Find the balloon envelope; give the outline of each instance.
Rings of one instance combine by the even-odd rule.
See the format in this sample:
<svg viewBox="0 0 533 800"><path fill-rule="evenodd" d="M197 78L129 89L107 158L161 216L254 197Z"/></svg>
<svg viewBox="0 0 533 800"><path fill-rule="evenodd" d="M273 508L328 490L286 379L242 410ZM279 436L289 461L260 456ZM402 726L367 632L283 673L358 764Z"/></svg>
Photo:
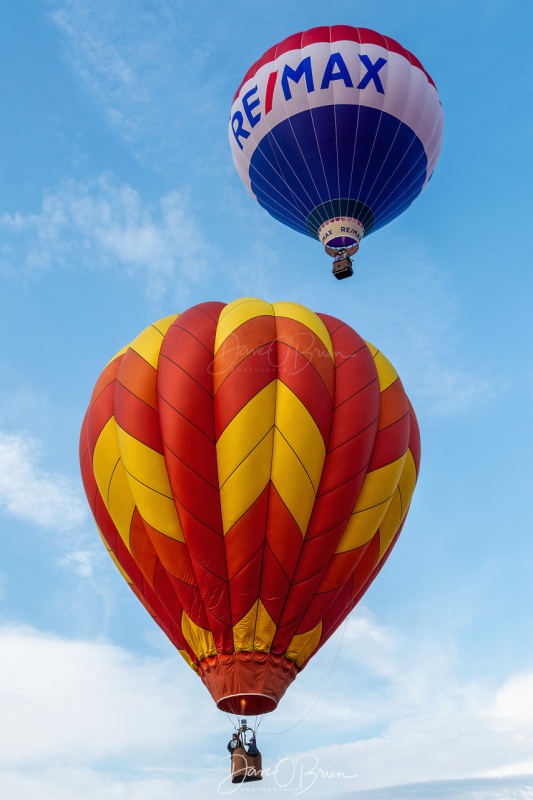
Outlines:
<svg viewBox="0 0 533 800"><path fill-rule="evenodd" d="M382 354L341 321L291 303L241 299L229 304L204 303L151 325L109 363L98 380L81 430L80 457L84 486L98 527L110 554L135 593L208 688L221 710L254 714L272 711L293 679L357 603L383 565L403 525L417 478L420 448L417 420L396 371Z"/></svg>
<svg viewBox="0 0 533 800"><path fill-rule="evenodd" d="M235 165L247 189L275 219L332 247L350 246L393 219L409 206L429 181L441 149L443 115L435 84L416 57L391 38L368 29L346 26L319 27L293 35L268 50L249 70L235 96L230 115L229 136Z"/></svg>

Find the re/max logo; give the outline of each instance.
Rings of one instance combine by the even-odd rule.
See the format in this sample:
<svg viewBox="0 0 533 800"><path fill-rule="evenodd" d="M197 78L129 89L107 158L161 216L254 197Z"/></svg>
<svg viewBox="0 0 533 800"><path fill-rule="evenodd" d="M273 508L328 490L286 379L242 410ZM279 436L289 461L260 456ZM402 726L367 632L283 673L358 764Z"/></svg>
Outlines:
<svg viewBox="0 0 533 800"><path fill-rule="evenodd" d="M241 99L243 111L238 110L234 112L231 121L231 127L237 143L242 151L243 147L242 139L247 139L250 135L250 130L260 121L262 114L261 105L266 116L272 109L274 90L278 80L278 69L268 75L264 103L258 95L258 85L247 91ZM312 69L311 57L309 56L302 60L296 68L285 65L281 74L280 85L285 101L292 99L292 85L304 80L307 93L314 92L316 87ZM340 53L336 52L330 55L321 79L320 89L328 89L332 81L340 80L344 82L346 87L353 88L354 84L346 64ZM358 84L356 88L362 90L372 83L377 92L384 94L384 89L379 72L388 61L380 56L374 64L368 55L358 54L366 72Z"/></svg>
<svg viewBox="0 0 533 800"><path fill-rule="evenodd" d="M345 235L350 236L354 238L360 243L362 237L360 229L349 226L342 226L337 230L337 235ZM334 235L334 230L330 228L323 233L319 229L320 240L323 245L328 239ZM361 225L361 229L363 229Z"/></svg>

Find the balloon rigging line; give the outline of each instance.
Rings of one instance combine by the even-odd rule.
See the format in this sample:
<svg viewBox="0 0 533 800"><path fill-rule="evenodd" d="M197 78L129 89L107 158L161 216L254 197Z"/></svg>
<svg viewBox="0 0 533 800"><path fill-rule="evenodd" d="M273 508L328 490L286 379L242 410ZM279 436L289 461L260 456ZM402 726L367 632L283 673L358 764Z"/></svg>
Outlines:
<svg viewBox="0 0 533 800"><path fill-rule="evenodd" d="M312 705L301 719L293 725L285 730L272 733L266 732L262 732L263 736L273 735L274 736L280 735L291 731L304 721L311 713L318 703L326 688L329 681L338 658L345 633L347 624L347 617L344 622L342 632L337 649L334 660L321 690ZM263 721L264 716L259 722L257 728L257 730Z"/></svg>
<svg viewBox="0 0 533 800"><path fill-rule="evenodd" d="M367 195L371 194L384 168L384 166L393 148L398 135L402 127L402 118L397 119L397 127L393 138L389 145L388 153L381 159L381 163L374 177L374 180L369 190L367 190ZM409 84L404 104L402 116L409 104L413 85L413 76L412 69L409 73ZM374 141L365 172L365 179L367 170L370 162L383 116L383 106L380 110L379 121L376 128ZM389 177L381 190L376 197L376 202L380 194L384 191L394 174L398 170L398 164L395 169ZM386 205L395 187L384 199ZM408 151L412 145L412 141L407 149ZM400 162L405 158L405 153ZM377 209L373 209L375 214Z"/></svg>
<svg viewBox="0 0 533 800"><path fill-rule="evenodd" d="M287 99L282 96L283 105L286 112L286 121L287 121L294 139L310 178L317 196L320 197L320 193L313 174L313 171L307 161L306 155L302 147L294 129L292 115L287 109ZM319 141L316 130L315 121L312 113L309 95L306 91L307 105L317 146L317 150L320 158L322 168L324 175L324 179L326 179L326 174L324 168L322 156L320 149ZM302 186L310 201L312 202L309 192ZM300 41L300 50L303 43L304 32L302 32L302 37ZM300 184L302 185L300 178L296 176ZM283 155L282 146L280 149ZM292 165L290 165L292 170ZM329 194L329 186L328 191Z"/></svg>
<svg viewBox="0 0 533 800"><path fill-rule="evenodd" d="M233 727L235 731L237 731L237 727L235 722L229 712L225 712L227 717L229 721L231 726Z"/></svg>
<svg viewBox="0 0 533 800"><path fill-rule="evenodd" d="M373 210L375 214L380 213L386 214L379 227L381 227L389 221L390 214L394 212L394 208L388 209L390 199L394 193L395 189L393 184L389 189L387 188L393 179L399 168L414 144L414 139L408 146L402 157L375 198L375 206ZM419 166L422 165L427 154L423 152L412 164L406 173L405 183L411 174L414 176L398 197L398 203L404 196L408 202L407 206L411 204L415 198L411 196L413 184L417 181L419 170ZM427 162L424 166L424 170L426 174L426 180L424 186L428 181L427 174L432 175L435 159L433 155L427 158ZM439 126L438 120L436 120L434 128L430 138L430 151ZM419 130L414 131L416 137L420 140ZM387 155L383 160L383 164L389 155L392 147L388 151ZM410 81L409 94L410 96L412 85L412 81ZM382 167L379 168L377 176L381 173ZM372 188L378 179L376 175ZM394 138L394 142L399 132L397 131ZM423 127L421 122L419 128Z"/></svg>

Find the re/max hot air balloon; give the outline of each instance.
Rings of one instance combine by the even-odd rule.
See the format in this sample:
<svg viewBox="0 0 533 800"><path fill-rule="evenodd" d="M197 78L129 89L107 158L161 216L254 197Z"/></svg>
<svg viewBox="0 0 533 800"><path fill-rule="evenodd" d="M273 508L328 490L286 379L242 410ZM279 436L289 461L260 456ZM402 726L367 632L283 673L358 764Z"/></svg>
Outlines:
<svg viewBox="0 0 533 800"><path fill-rule="evenodd" d="M321 241L330 255L354 255L362 238L392 220L408 207L428 183L440 154L443 125L442 107L433 80L415 56L391 38L368 29L340 25L316 28L291 36L268 50L248 71L235 96L230 114L229 135L235 165L246 187L268 213L286 225Z"/></svg>
<svg viewBox="0 0 533 800"><path fill-rule="evenodd" d="M204 683L221 710L259 714L272 711L294 678L355 606L382 567L403 526L417 478L420 448L417 420L397 374L383 354L343 322L293 303L242 299L228 304L207 302L153 324L113 358L98 380L81 431L80 456L85 490L99 530L114 561L143 604Z"/></svg>

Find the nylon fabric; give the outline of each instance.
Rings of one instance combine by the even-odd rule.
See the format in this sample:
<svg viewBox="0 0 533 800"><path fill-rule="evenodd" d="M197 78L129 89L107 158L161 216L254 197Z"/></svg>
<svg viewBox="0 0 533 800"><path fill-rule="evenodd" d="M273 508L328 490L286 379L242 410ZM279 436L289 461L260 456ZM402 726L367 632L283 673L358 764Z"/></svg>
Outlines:
<svg viewBox="0 0 533 800"><path fill-rule="evenodd" d="M324 26L293 35L268 50L247 72L232 103L228 132L235 166L248 191L275 220L316 239L323 223L341 216L361 221L365 236L382 227L408 208L430 180L442 148L443 114L435 84L418 59L393 39L368 29L345 26ZM345 233L327 241L332 246L351 245L357 240Z"/></svg>
<svg viewBox="0 0 533 800"><path fill-rule="evenodd" d="M204 303L152 325L109 363L96 383L80 436L80 460L84 485L101 538L123 577L190 666L197 671L221 709L232 711L240 696L248 701L247 714L273 710L292 680L339 625L383 567L405 521L419 470L420 444L416 418L397 373L382 353L341 321L292 303L269 303L245 297L230 304Z"/></svg>

